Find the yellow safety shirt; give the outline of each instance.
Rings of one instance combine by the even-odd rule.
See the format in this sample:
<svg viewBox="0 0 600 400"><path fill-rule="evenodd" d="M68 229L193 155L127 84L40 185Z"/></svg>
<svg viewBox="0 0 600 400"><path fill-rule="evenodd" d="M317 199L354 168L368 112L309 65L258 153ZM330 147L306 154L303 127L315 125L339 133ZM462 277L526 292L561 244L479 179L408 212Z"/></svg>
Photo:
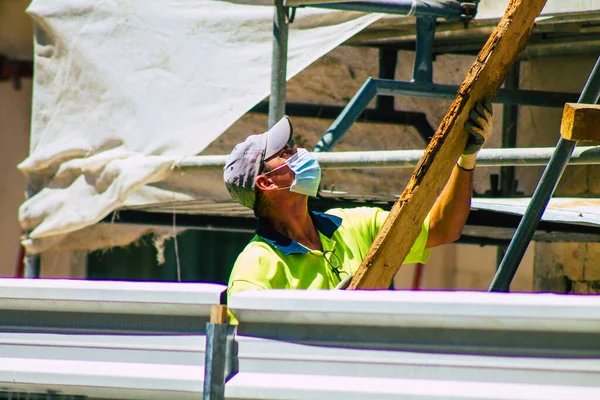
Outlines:
<svg viewBox="0 0 600 400"><path fill-rule="evenodd" d="M311 217L319 233L323 251L309 249L276 231L264 220L259 220L259 226L254 237L238 257L231 273L228 288L228 295L250 289L334 289L345 276L356 272L389 213L379 208L360 207L349 209L331 209L324 213L311 212ZM430 250L426 249L429 227L429 215L424 222L420 233L403 263L424 263L429 259Z"/></svg>

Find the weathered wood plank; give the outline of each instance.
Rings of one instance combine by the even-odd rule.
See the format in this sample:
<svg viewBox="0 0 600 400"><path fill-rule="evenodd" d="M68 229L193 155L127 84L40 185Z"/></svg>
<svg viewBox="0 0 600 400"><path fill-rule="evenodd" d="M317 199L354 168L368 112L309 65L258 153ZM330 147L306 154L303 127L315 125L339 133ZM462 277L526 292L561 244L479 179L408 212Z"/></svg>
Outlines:
<svg viewBox="0 0 600 400"><path fill-rule="evenodd" d="M572 103L566 103L564 109L561 125L561 135L565 140L580 141L585 141L600 142L600 105L595 105Z"/></svg>
<svg viewBox="0 0 600 400"><path fill-rule="evenodd" d="M464 128L469 112L476 103L485 98L492 100L495 96L517 56L524 48L534 27L534 21L544 7L546 0L511 0L503 17L482 49L459 89L456 97L422 157L402 195L393 208L349 286L347 290L360 289L375 289L388 288L418 235L423 221L447 182L457 160L466 145L467 135Z"/></svg>

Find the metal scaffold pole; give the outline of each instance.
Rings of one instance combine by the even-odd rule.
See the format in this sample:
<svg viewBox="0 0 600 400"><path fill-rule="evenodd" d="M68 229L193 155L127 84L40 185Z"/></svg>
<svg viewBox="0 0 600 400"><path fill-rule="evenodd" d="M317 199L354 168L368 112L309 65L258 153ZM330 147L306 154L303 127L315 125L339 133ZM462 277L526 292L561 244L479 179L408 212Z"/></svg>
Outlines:
<svg viewBox="0 0 600 400"><path fill-rule="evenodd" d="M36 279L40 277L41 269L41 254L25 254L24 259L24 265L23 278ZM27 198L31 197L36 193L36 189L34 189L34 185L30 182L28 182L26 188Z"/></svg>
<svg viewBox="0 0 600 400"><path fill-rule="evenodd" d="M558 143L552 156L541 178L523 217L509 245L505 256L502 261L488 291L508 291L513 278L536 228L553 194L575 148L577 141L571 141L561 138ZM577 103L596 104L600 96L600 59L599 57Z"/></svg>
<svg viewBox="0 0 600 400"><path fill-rule="evenodd" d="M475 2L468 2L448 1L444 2L436 1L426 1L422 0L418 1L410 0L372 0L368 1L330 2L325 2L321 4L306 4L305 6L330 9L365 12L405 15L417 17L437 17L444 18L448 20L463 18L468 10L465 3L469 4Z"/></svg>
<svg viewBox="0 0 600 400"><path fill-rule="evenodd" d="M518 104L503 104L501 148L517 148L517 134L519 107ZM516 172L514 166L505 166L500 168L499 183L499 194L503 197L513 197L517 192ZM507 90L519 90L520 70L520 62L516 61L513 65L506 77L504 85ZM499 246L497 250L497 261L496 265L498 266L506 253L506 246Z"/></svg>
<svg viewBox="0 0 600 400"><path fill-rule="evenodd" d="M284 116L285 112L286 86L288 39L289 21L288 8L284 7L283 0L275 0L275 5L273 31L272 70L271 73L271 91L269 103L268 128L271 127Z"/></svg>
<svg viewBox="0 0 600 400"><path fill-rule="evenodd" d="M315 156L323 169L374 168L414 168L423 156L424 150L388 150L384 151L321 152ZM482 149L477 157L478 166L485 167L524 166L546 166L551 158L555 149L547 148ZM183 169L222 170L228 156L222 155L199 156L187 157L178 164L177 168ZM596 146L577 147L568 162L572 165L595 165L600 164L600 147Z"/></svg>

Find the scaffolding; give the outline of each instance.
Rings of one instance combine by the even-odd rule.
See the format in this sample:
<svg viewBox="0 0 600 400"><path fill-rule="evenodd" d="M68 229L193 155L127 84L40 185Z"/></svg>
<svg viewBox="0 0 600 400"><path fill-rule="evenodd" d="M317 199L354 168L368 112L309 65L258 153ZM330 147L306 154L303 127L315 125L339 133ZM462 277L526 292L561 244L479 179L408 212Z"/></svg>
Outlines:
<svg viewBox="0 0 600 400"><path fill-rule="evenodd" d="M333 3L326 6L334 8L358 10L372 12L391 12L416 16L416 48L412 82L368 79L329 128L313 150L318 152L331 150L376 95L413 95L437 98L453 98L458 88L444 85L437 85L432 82L433 61L432 48L437 18L461 18L466 26L477 11L478 2L418 2L417 4L427 7L427 15L419 14L419 10L412 7L406 13L408 2L414 6L415 2L372 1L361 3ZM507 291L536 228L578 142L561 138L555 148L524 215L490 286L489 291ZM271 105L269 116L269 128L284 115L285 93L285 81L279 74L275 67L282 67L285 62L287 51L287 27L284 22L289 21L289 9L284 7L283 0L276 0L273 60L272 90L270 102L278 105ZM568 102L573 102L573 96L569 94L517 90L519 73L518 64L509 75L507 82L508 89L499 91L495 102L516 105L562 106ZM600 94L600 57L589 77L578 103L597 104ZM510 108L503 121L505 126L511 124L516 127L516 108ZM504 169L504 175L510 175L502 180L512 187L514 180L514 171ZM513 138L502 144L514 145L514 136L516 129L514 127Z"/></svg>
<svg viewBox="0 0 600 400"><path fill-rule="evenodd" d="M412 81L394 80L395 54L384 48L380 53L380 78L369 78L344 108L318 106L320 113L324 110L336 118L313 149L323 168L364 168L415 167L424 151L403 151L341 152L329 153L354 123L367 113L375 114L379 118L416 124L423 139L427 140L435 132L422 113L414 113L403 120L410 113L395 110L390 96L407 96L446 99L454 99L458 86L433 83L433 47L436 28L440 19L462 23L466 27L477 14L478 1L435 1L377 0L344 3L336 2L321 4L294 2L294 6L286 6L285 0L276 0L274 8L271 89L268 105L258 105L255 110L268 110L268 126L270 127L284 115L288 106L296 107L295 113L307 112L309 105L286 105L286 79L288 44L288 29L298 7L311 7L402 15L416 17L416 42ZM596 65L581 96L573 93L551 92L519 89L519 63L517 62L507 77L504 88L500 90L494 102L504 105L503 126L512 128L503 130L502 149L483 149L478 156L479 166L500 166L500 194L510 197L516 193L514 166L548 166L503 260L490 290L507 290L515 271L566 166L600 164L600 150L596 147L575 147L577 143L561 139L555 148L538 148L516 149L516 122L518 105L533 105L547 107L560 107L569 102L597 103L600 84ZM198 156L185 159L178 166L183 169L222 169L226 156ZM27 257L26 277L39 277L39 259L35 256ZM378 101L375 110L366 107L375 97ZM107 220L128 222L125 218L116 219L112 216Z"/></svg>

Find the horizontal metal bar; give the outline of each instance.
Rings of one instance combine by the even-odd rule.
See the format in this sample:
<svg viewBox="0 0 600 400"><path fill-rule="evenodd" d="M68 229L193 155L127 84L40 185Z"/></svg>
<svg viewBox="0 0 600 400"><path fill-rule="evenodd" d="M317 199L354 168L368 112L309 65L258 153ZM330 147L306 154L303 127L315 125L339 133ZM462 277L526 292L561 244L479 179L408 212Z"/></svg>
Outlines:
<svg viewBox="0 0 600 400"><path fill-rule="evenodd" d="M251 210L247 209L244 216L237 215L233 216L229 213L224 212L220 214L215 213L210 215L202 214L193 214L177 213L177 226L180 228L192 228L197 230L210 231L248 233L254 233L257 228L257 223ZM160 227L167 226L172 226L173 207L166 209L162 212L145 212L142 210L121 210L116 219L108 218L103 221L105 223L118 223L137 224ZM205 210L201 205L199 209Z"/></svg>
<svg viewBox="0 0 600 400"><path fill-rule="evenodd" d="M459 86L430 83L423 83L404 81L377 79L372 78L377 88L377 94L382 95L407 96L428 98L451 99L455 99ZM499 89L493 103L512 104L531 106L554 107L563 107L566 102L577 102L579 94L575 93L555 92L551 92L531 90L515 90Z"/></svg>
<svg viewBox="0 0 600 400"><path fill-rule="evenodd" d="M510 330L543 332L600 333L600 298L562 295L524 294L513 294L509 296L494 293L458 292L347 291L296 291L275 290L271 291L250 291L233 294L229 299L229 306L240 321L240 334L249 323L266 324L298 324L356 326L372 326L400 328L418 328L496 330L505 331Z"/></svg>
<svg viewBox="0 0 600 400"><path fill-rule="evenodd" d="M240 373L229 382L225 392L226 398L235 399L250 399L273 400L285 399L294 400L351 400L395 400L399 399L410 400L448 400L452 399L495 400L514 400L517 393L520 400L556 400L573 399L590 400L600 398L600 389L595 387L548 385L536 385L509 383L483 382L470 382L450 380L386 379L340 376L323 376L308 374L283 374L276 372L272 373Z"/></svg>
<svg viewBox="0 0 600 400"><path fill-rule="evenodd" d="M341 2L317 4L308 4L305 6L319 8L378 13L382 13L415 16L426 16L443 18L448 19L459 19L463 13L463 9L460 2L452 1L428 1L422 0L418 1L408 0L372 0L368 1L363 1Z"/></svg>
<svg viewBox="0 0 600 400"><path fill-rule="evenodd" d="M202 334L181 333L173 334L152 334L148 332L137 334L101 334L97 332L86 334L70 332L66 334L32 333L15 332L11 333L0 333L0 358L26 358L55 359L79 361L121 362L178 365L191 365L204 366L205 345L206 337Z"/></svg>
<svg viewBox="0 0 600 400"><path fill-rule="evenodd" d="M95 362L59 360L0 358L0 388L4 390L34 392L45 392L50 390L70 395L83 395L94 398L111 399L199 399L203 391L204 366L192 366L114 362Z"/></svg>
<svg viewBox="0 0 600 400"><path fill-rule="evenodd" d="M56 312L45 310L37 311L14 309L16 310L0 310L0 332L20 332L66 334L80 333L97 334L199 334L203 334L206 323L209 319L203 306L191 307L180 306L179 310L175 307L161 304L157 302L156 308L161 312L170 311L170 314L164 314L118 313L81 311ZM114 304L107 302L105 307L110 310L115 308ZM60 302L56 302L61 306Z"/></svg>
<svg viewBox="0 0 600 400"><path fill-rule="evenodd" d="M356 168L415 167L423 155L424 150L405 150L403 151L342 152L320 153L315 155L322 167L339 169ZM482 149L478 155L477 162L479 166L495 167L500 166L545 166L552 156L554 148L520 148L518 149ZM579 149L571 160L570 164L575 165L600 164L600 147L583 147Z"/></svg>
<svg viewBox="0 0 600 400"><path fill-rule="evenodd" d="M366 151L344 152L315 153L315 156L323 169L374 168L406 168L416 166L423 154L424 150L391 150L389 151ZM503 166L546 166L556 148L547 148L484 149L478 154L477 161L478 165L490 167ZM219 156L209 155L207 156L198 156L185 158L177 167L184 169L206 169L211 170L224 168L227 156ZM568 165L589 165L600 164L600 147L594 146L576 148L570 160Z"/></svg>
<svg viewBox="0 0 600 400"><path fill-rule="evenodd" d="M474 198L471 211L459 243L476 243L482 245L506 245L513 233L521 218L518 207L502 207L494 201L495 207L482 198ZM241 206L231 202L217 204L222 208L218 213L213 211L214 207L207 206L202 202L183 202L176 206L178 211L177 227L198 230L227 231L252 234L256 229L256 221L251 210L238 211ZM591 213L576 208L572 210L568 208L568 199L564 199L565 206L559 205L546 211L547 219L540 221L533 240L552 242L559 241L584 242L598 241L600 237L600 222ZM105 223L133 223L159 227L172 224L173 204L155 205L148 210L120 210L117 220L109 219ZM395 201L394 197L377 199L377 201L366 199L346 197L341 193L330 199L328 193L324 192L322 197L308 199L311 209L323 212L332 208L355 207L362 205L377 206L389 211ZM528 199L523 199L524 209Z"/></svg>
<svg viewBox="0 0 600 400"><path fill-rule="evenodd" d="M239 335L236 336L241 371L246 372L264 372L269 371L284 374L307 374L325 376L340 376L393 379L398 378L411 378L444 380L453 379L470 382L504 382L538 384L600 386L600 359L553 359L551 363L547 358L527 357L503 357L482 355L446 354L348 348L344 346L310 346L283 340L275 340Z"/></svg>
<svg viewBox="0 0 600 400"><path fill-rule="evenodd" d="M84 312L130 314L159 315L209 315L211 305L220 304L222 295L226 286L214 284L184 284L172 283L168 285L154 282L124 282L72 280L28 280L0 279L0 310L68 312Z"/></svg>

